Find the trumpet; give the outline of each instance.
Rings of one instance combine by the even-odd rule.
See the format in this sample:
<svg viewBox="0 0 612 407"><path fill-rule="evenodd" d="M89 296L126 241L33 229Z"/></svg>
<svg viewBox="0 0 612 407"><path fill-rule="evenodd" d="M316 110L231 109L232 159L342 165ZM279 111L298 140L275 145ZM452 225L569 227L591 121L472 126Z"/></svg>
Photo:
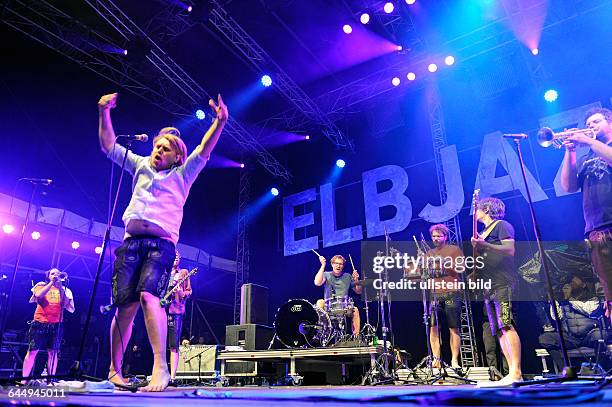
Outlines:
<svg viewBox="0 0 612 407"><path fill-rule="evenodd" d="M594 139L596 138L596 132L589 128L583 129L571 130L560 132L555 133L551 128L547 127L543 127L538 131L537 138L538 143L543 147L553 146L556 148L561 148L568 137L577 134L582 134L591 138Z"/></svg>

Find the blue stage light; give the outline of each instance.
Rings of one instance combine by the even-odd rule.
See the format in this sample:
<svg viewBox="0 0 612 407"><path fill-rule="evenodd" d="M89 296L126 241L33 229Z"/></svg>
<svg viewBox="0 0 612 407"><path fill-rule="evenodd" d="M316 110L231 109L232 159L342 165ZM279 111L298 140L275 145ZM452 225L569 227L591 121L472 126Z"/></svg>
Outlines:
<svg viewBox="0 0 612 407"><path fill-rule="evenodd" d="M261 79L261 82L264 87L268 87L271 86L272 82L272 80L270 76L268 75L263 75Z"/></svg>
<svg viewBox="0 0 612 407"><path fill-rule="evenodd" d="M557 100L558 96L558 92L557 91L553 89L550 89L546 91L544 95L544 99L548 102L551 103Z"/></svg>
<svg viewBox="0 0 612 407"><path fill-rule="evenodd" d="M270 193L274 196L278 196L279 194L279 190L277 188L273 187L272 189L271 187Z"/></svg>
<svg viewBox="0 0 612 407"><path fill-rule="evenodd" d="M205 116L205 112L203 110L199 109L195 111L195 114L197 119L202 120L204 120Z"/></svg>
<svg viewBox="0 0 612 407"><path fill-rule="evenodd" d="M338 159L336 162L336 166L340 168L344 168L346 164L346 162L342 159Z"/></svg>

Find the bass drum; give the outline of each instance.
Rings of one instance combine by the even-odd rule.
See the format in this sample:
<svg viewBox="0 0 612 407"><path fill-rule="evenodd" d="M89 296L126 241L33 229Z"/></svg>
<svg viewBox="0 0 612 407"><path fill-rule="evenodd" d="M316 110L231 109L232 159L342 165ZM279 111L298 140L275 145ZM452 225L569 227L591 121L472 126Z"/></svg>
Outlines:
<svg viewBox="0 0 612 407"><path fill-rule="evenodd" d="M302 299L293 299L281 306L277 311L274 324L276 334L281 343L289 348L314 347L326 346L329 341L332 329L329 317L325 311L314 306L309 301Z"/></svg>

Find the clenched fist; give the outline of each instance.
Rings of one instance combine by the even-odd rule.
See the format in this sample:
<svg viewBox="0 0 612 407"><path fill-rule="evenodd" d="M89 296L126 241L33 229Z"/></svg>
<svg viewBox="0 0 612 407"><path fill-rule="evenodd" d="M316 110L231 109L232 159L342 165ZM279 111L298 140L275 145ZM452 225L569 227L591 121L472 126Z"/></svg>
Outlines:
<svg viewBox="0 0 612 407"><path fill-rule="evenodd" d="M100 110L112 109L112 108L116 107L116 103L118 95L118 93L111 93L113 94L109 94L102 96L98 102L98 106Z"/></svg>
<svg viewBox="0 0 612 407"><path fill-rule="evenodd" d="M325 257L321 256L320 255L319 259L322 266L325 266L326 265L326 261Z"/></svg>

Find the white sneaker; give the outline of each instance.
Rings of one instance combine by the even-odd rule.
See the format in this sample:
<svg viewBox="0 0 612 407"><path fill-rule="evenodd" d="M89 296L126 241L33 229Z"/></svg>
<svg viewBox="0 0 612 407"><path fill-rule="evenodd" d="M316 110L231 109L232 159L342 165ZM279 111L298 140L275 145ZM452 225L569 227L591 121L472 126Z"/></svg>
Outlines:
<svg viewBox="0 0 612 407"><path fill-rule="evenodd" d="M515 383L522 382L523 380L522 378L516 379L509 377L511 376L506 376L501 379L502 380L496 381L492 381L478 382L476 387L483 388L508 387L510 387Z"/></svg>

